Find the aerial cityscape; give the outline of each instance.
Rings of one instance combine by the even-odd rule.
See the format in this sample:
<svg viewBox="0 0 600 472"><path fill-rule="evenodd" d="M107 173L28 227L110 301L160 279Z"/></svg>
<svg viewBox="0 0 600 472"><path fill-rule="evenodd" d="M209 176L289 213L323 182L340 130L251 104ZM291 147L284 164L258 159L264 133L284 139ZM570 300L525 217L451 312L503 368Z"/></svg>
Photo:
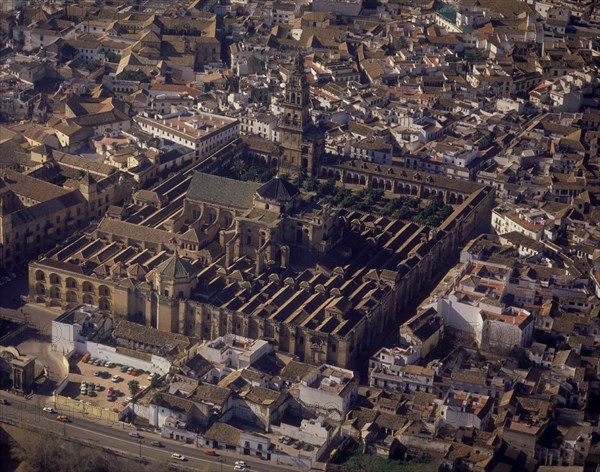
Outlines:
<svg viewBox="0 0 600 472"><path fill-rule="evenodd" d="M582 0L2 0L0 12L0 472L286 472L600 472L600 1Z"/></svg>

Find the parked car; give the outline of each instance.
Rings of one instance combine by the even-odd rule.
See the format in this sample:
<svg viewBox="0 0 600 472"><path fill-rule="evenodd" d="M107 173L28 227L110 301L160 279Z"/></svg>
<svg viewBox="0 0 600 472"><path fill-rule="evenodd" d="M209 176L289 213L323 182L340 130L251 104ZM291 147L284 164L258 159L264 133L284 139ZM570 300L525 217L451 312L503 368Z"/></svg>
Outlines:
<svg viewBox="0 0 600 472"><path fill-rule="evenodd" d="M107 368L111 368L115 366L114 365L112 362L108 361L107 361L104 366Z"/></svg>
<svg viewBox="0 0 600 472"><path fill-rule="evenodd" d="M173 453L171 456L171 458L177 460L184 461L187 459L181 454L177 453Z"/></svg>
<svg viewBox="0 0 600 472"><path fill-rule="evenodd" d="M43 411L47 413L56 414L57 412L54 408L50 407L45 407L44 406Z"/></svg>
<svg viewBox="0 0 600 472"><path fill-rule="evenodd" d="M133 367L129 367L126 372L128 373L126 374L131 374L131 372L132 372L134 368Z"/></svg>
<svg viewBox="0 0 600 472"><path fill-rule="evenodd" d="M302 447L303 450L306 451L312 451L314 449L312 445L308 443L305 443Z"/></svg>
<svg viewBox="0 0 600 472"><path fill-rule="evenodd" d="M140 432L135 431L134 432L130 432L129 435L130 437L137 438L142 438L142 436L138 433Z"/></svg>
<svg viewBox="0 0 600 472"><path fill-rule="evenodd" d="M131 370L131 375L134 376L138 376L138 373L137 368L136 370L135 368Z"/></svg>
<svg viewBox="0 0 600 472"><path fill-rule="evenodd" d="M124 373L128 370L129 366L125 365L123 365L118 369L123 373Z"/></svg>
<svg viewBox="0 0 600 472"><path fill-rule="evenodd" d="M111 380L111 381L116 383L117 382L121 381L122 379L123 378L118 375L114 375Z"/></svg>
<svg viewBox="0 0 600 472"><path fill-rule="evenodd" d="M155 440L150 442L150 445L154 447L163 447L163 444L159 441Z"/></svg>

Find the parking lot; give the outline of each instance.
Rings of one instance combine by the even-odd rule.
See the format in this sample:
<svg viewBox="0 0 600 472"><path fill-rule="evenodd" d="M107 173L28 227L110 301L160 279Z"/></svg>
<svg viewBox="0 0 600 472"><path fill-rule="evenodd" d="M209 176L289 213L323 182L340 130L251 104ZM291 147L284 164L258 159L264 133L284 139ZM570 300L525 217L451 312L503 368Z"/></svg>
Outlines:
<svg viewBox="0 0 600 472"><path fill-rule="evenodd" d="M267 435L275 445L276 449L281 451L290 456L308 456L312 455L316 448L314 446L304 442L287 436L272 434L267 434Z"/></svg>
<svg viewBox="0 0 600 472"><path fill-rule="evenodd" d="M139 382L139 389L149 386L148 373L139 371L137 375L121 371L121 365L115 365L108 367L84 362L80 359L71 362L72 371L69 375L69 383L61 395L87 402L92 405L116 411L121 411L131 397L130 389L128 384L132 380ZM84 382L87 387L82 389ZM89 384L93 384L93 388Z"/></svg>
<svg viewBox="0 0 600 472"><path fill-rule="evenodd" d="M26 267L21 267L15 268L14 272L6 272L0 273L0 307L12 309L17 309L23 305L23 302L21 298L22 295L27 295L28 289L27 268Z"/></svg>

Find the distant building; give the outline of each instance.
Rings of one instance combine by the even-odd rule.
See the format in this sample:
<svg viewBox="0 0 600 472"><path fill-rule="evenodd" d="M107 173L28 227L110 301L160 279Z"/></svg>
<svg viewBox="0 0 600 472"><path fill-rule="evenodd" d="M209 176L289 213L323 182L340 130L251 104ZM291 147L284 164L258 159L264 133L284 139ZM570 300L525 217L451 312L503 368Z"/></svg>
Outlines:
<svg viewBox="0 0 600 472"><path fill-rule="evenodd" d="M250 339L232 334L227 334L212 341L206 342L198 347L196 352L201 355L210 362L220 367L226 372L245 368L249 367L258 361L263 356L272 352L273 348L267 341Z"/></svg>
<svg viewBox="0 0 600 472"><path fill-rule="evenodd" d="M10 170L5 170L0 179L0 269L7 270L34 258L61 242L76 231L86 226L89 220L87 201L78 189L68 189ZM48 286L43 288L43 293L50 292L60 297L60 291L55 287Z"/></svg>
<svg viewBox="0 0 600 472"><path fill-rule="evenodd" d="M489 423L492 414L493 406L493 399L486 395L474 394L458 391L451 390L444 400L441 409L441 416L442 422L455 428L475 428L481 430L485 430Z"/></svg>
<svg viewBox="0 0 600 472"><path fill-rule="evenodd" d="M350 145L350 158L381 164L392 165L392 156L393 148L391 144L385 142L382 138L370 137L357 141Z"/></svg>
<svg viewBox="0 0 600 472"><path fill-rule="evenodd" d="M357 398L358 392L358 379L352 371L324 364L305 376L300 382L298 399L305 405L330 418L339 420L343 418Z"/></svg>
<svg viewBox="0 0 600 472"><path fill-rule="evenodd" d="M182 145L194 151L197 158L205 157L236 139L240 136L240 125L238 120L218 115L195 111L184 111L162 115L144 112L133 119L141 129L155 137Z"/></svg>

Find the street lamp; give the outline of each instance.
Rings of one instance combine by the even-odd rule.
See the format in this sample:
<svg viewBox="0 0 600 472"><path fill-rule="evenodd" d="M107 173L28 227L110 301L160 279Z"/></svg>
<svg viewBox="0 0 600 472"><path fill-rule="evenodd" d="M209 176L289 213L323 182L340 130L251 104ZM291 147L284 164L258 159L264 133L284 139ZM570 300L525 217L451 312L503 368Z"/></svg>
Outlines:
<svg viewBox="0 0 600 472"><path fill-rule="evenodd" d="M139 446L139 456L141 459L142 455L142 445L144 441L141 439L138 440Z"/></svg>
<svg viewBox="0 0 600 472"><path fill-rule="evenodd" d="M220 472L224 471L223 470L223 463L225 463L225 458L220 456L218 459L218 461L220 464Z"/></svg>

